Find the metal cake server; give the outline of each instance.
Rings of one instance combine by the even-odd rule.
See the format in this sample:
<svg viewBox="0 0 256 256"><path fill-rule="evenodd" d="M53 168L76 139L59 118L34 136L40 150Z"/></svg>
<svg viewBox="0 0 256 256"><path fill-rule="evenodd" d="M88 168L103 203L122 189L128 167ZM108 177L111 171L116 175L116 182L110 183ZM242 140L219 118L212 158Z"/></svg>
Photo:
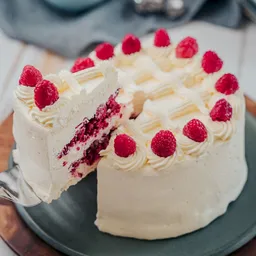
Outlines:
<svg viewBox="0 0 256 256"><path fill-rule="evenodd" d="M15 165L15 166L5 171L0 173L0 197L11 201L15 203L20 204L27 207L31 207L37 205L41 203L41 200L40 200L32 189L25 180L20 170L18 165Z"/></svg>

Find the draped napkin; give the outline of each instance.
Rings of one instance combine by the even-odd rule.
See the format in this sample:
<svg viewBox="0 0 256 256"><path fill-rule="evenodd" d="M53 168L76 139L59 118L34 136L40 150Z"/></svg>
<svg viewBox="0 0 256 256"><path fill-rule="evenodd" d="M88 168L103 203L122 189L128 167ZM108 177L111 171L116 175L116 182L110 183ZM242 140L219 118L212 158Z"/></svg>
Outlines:
<svg viewBox="0 0 256 256"><path fill-rule="evenodd" d="M176 26L186 23L192 19L201 20L227 27L236 28L240 25L242 18L242 11L238 2L234 0L185 0L186 12L182 17L174 21L169 19L163 15L139 15L135 11L131 0L112 0L106 1L82 12L76 13L70 13L59 10L53 7L42 0L0 0L0 27L9 36L53 51L61 55L74 58L81 54L93 44L104 41L108 41L114 44L118 43L126 33L131 32L139 37L160 27L170 28Z"/></svg>

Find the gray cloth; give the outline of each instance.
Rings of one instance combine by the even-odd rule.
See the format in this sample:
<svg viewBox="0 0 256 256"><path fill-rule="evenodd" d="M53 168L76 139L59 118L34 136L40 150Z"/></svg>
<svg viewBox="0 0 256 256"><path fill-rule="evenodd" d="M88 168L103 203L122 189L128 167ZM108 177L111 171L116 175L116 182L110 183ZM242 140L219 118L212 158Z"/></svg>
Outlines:
<svg viewBox="0 0 256 256"><path fill-rule="evenodd" d="M0 26L6 34L11 37L49 49L57 53L67 57L75 57L81 54L93 43L98 43L104 41L108 41L114 44L118 43L126 33L131 32L139 36L141 36L160 27L170 28L187 22L192 19L197 19L228 27L236 28L240 24L242 17L242 11L236 0L185 0L187 11L185 15L176 21L172 21L168 19L163 15L153 15L141 16L134 12L131 0L111 0L76 15L72 15L53 8L42 0L0 0Z"/></svg>

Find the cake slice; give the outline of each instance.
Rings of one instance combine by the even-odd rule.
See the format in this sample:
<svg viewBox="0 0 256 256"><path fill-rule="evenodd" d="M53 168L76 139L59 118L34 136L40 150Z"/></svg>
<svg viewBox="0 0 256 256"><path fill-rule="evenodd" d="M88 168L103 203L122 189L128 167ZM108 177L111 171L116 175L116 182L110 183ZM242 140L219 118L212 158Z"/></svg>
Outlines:
<svg viewBox="0 0 256 256"><path fill-rule="evenodd" d="M13 132L17 145L16 158L26 180L33 189L40 199L48 203L59 197L62 191L75 184L95 169L100 157L99 152L107 147L111 133L122 121L126 115L130 116L129 109L123 104L119 104L116 100L120 86L118 80L118 74L109 62L101 63L95 66L90 58L77 60L71 71L63 70L58 74L52 74L42 77L41 72L31 66L26 66L23 70L20 80L14 95L14 117Z"/></svg>

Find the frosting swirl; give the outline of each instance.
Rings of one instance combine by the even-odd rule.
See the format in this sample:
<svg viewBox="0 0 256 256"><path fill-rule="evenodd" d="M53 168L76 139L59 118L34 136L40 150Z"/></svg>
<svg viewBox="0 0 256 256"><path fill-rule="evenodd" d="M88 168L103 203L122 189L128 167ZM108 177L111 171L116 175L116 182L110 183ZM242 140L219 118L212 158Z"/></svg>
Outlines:
<svg viewBox="0 0 256 256"><path fill-rule="evenodd" d="M235 119L239 119L240 115L241 117L242 109L242 103L240 97L235 95L229 95L227 98L232 107L233 113L232 111L232 115Z"/></svg>
<svg viewBox="0 0 256 256"><path fill-rule="evenodd" d="M232 118L230 121L223 122L213 121L209 118L208 123L208 125L207 125L212 132L216 139L223 140L221 141L226 141L230 139L235 131L236 131L235 122Z"/></svg>
<svg viewBox="0 0 256 256"><path fill-rule="evenodd" d="M175 51L173 51L170 56L173 66L178 68L182 68L189 64L193 62L194 58L196 58L196 56L195 56L191 58L177 58L176 55Z"/></svg>
<svg viewBox="0 0 256 256"><path fill-rule="evenodd" d="M207 73L204 72L201 66L201 61L199 57L194 57L192 62L188 65L186 66L186 70L187 74L184 80L184 84L188 87L192 87L194 85L198 83L200 83L207 77Z"/></svg>
<svg viewBox="0 0 256 256"><path fill-rule="evenodd" d="M60 97L54 104L50 106L46 106L44 109L40 110L36 107L33 107L30 111L29 113L33 120L34 120L46 127L53 127L55 122L59 117L60 108L64 105L68 103L68 99L64 97Z"/></svg>
<svg viewBox="0 0 256 256"><path fill-rule="evenodd" d="M128 55L123 53L121 48L121 44L120 44L116 46L114 52L115 50L115 63L117 67L130 65L134 65L133 64L138 57L144 55L142 49L138 52L131 54Z"/></svg>
<svg viewBox="0 0 256 256"><path fill-rule="evenodd" d="M148 48L147 52L152 59L160 69L166 72L170 71L170 70L172 67L172 63L170 58L169 57L171 53L172 49L172 47L171 46L163 47L159 47L153 46Z"/></svg>
<svg viewBox="0 0 256 256"><path fill-rule="evenodd" d="M203 154L207 152L208 147L212 145L214 141L214 139L211 131L208 130L207 132L207 136L206 140L202 142L198 142L194 141L182 134L179 134L177 140L179 145L184 153L188 155L194 156L198 156Z"/></svg>
<svg viewBox="0 0 256 256"><path fill-rule="evenodd" d="M19 85L16 90L15 93L17 98L23 102L29 107L33 107L34 105L34 87L25 86L21 85Z"/></svg>
<svg viewBox="0 0 256 256"><path fill-rule="evenodd" d="M59 76L55 74L49 74L45 76L45 79L53 83L57 88L59 93L61 93L68 89L68 86L64 83L63 82Z"/></svg>
<svg viewBox="0 0 256 256"><path fill-rule="evenodd" d="M147 150L147 154L148 162L156 171L162 171L166 169L168 169L174 164L177 157L177 149L174 154L166 158L162 157L160 157L156 155L152 152L150 145Z"/></svg>
<svg viewBox="0 0 256 256"><path fill-rule="evenodd" d="M100 155L103 156L107 157L115 169L127 172L130 171L135 171L140 170L142 166L146 163L147 158L146 157L146 148L142 143L138 142L136 144L136 152L132 155L126 158L117 156L114 151L113 140L113 138L107 149L100 152Z"/></svg>

